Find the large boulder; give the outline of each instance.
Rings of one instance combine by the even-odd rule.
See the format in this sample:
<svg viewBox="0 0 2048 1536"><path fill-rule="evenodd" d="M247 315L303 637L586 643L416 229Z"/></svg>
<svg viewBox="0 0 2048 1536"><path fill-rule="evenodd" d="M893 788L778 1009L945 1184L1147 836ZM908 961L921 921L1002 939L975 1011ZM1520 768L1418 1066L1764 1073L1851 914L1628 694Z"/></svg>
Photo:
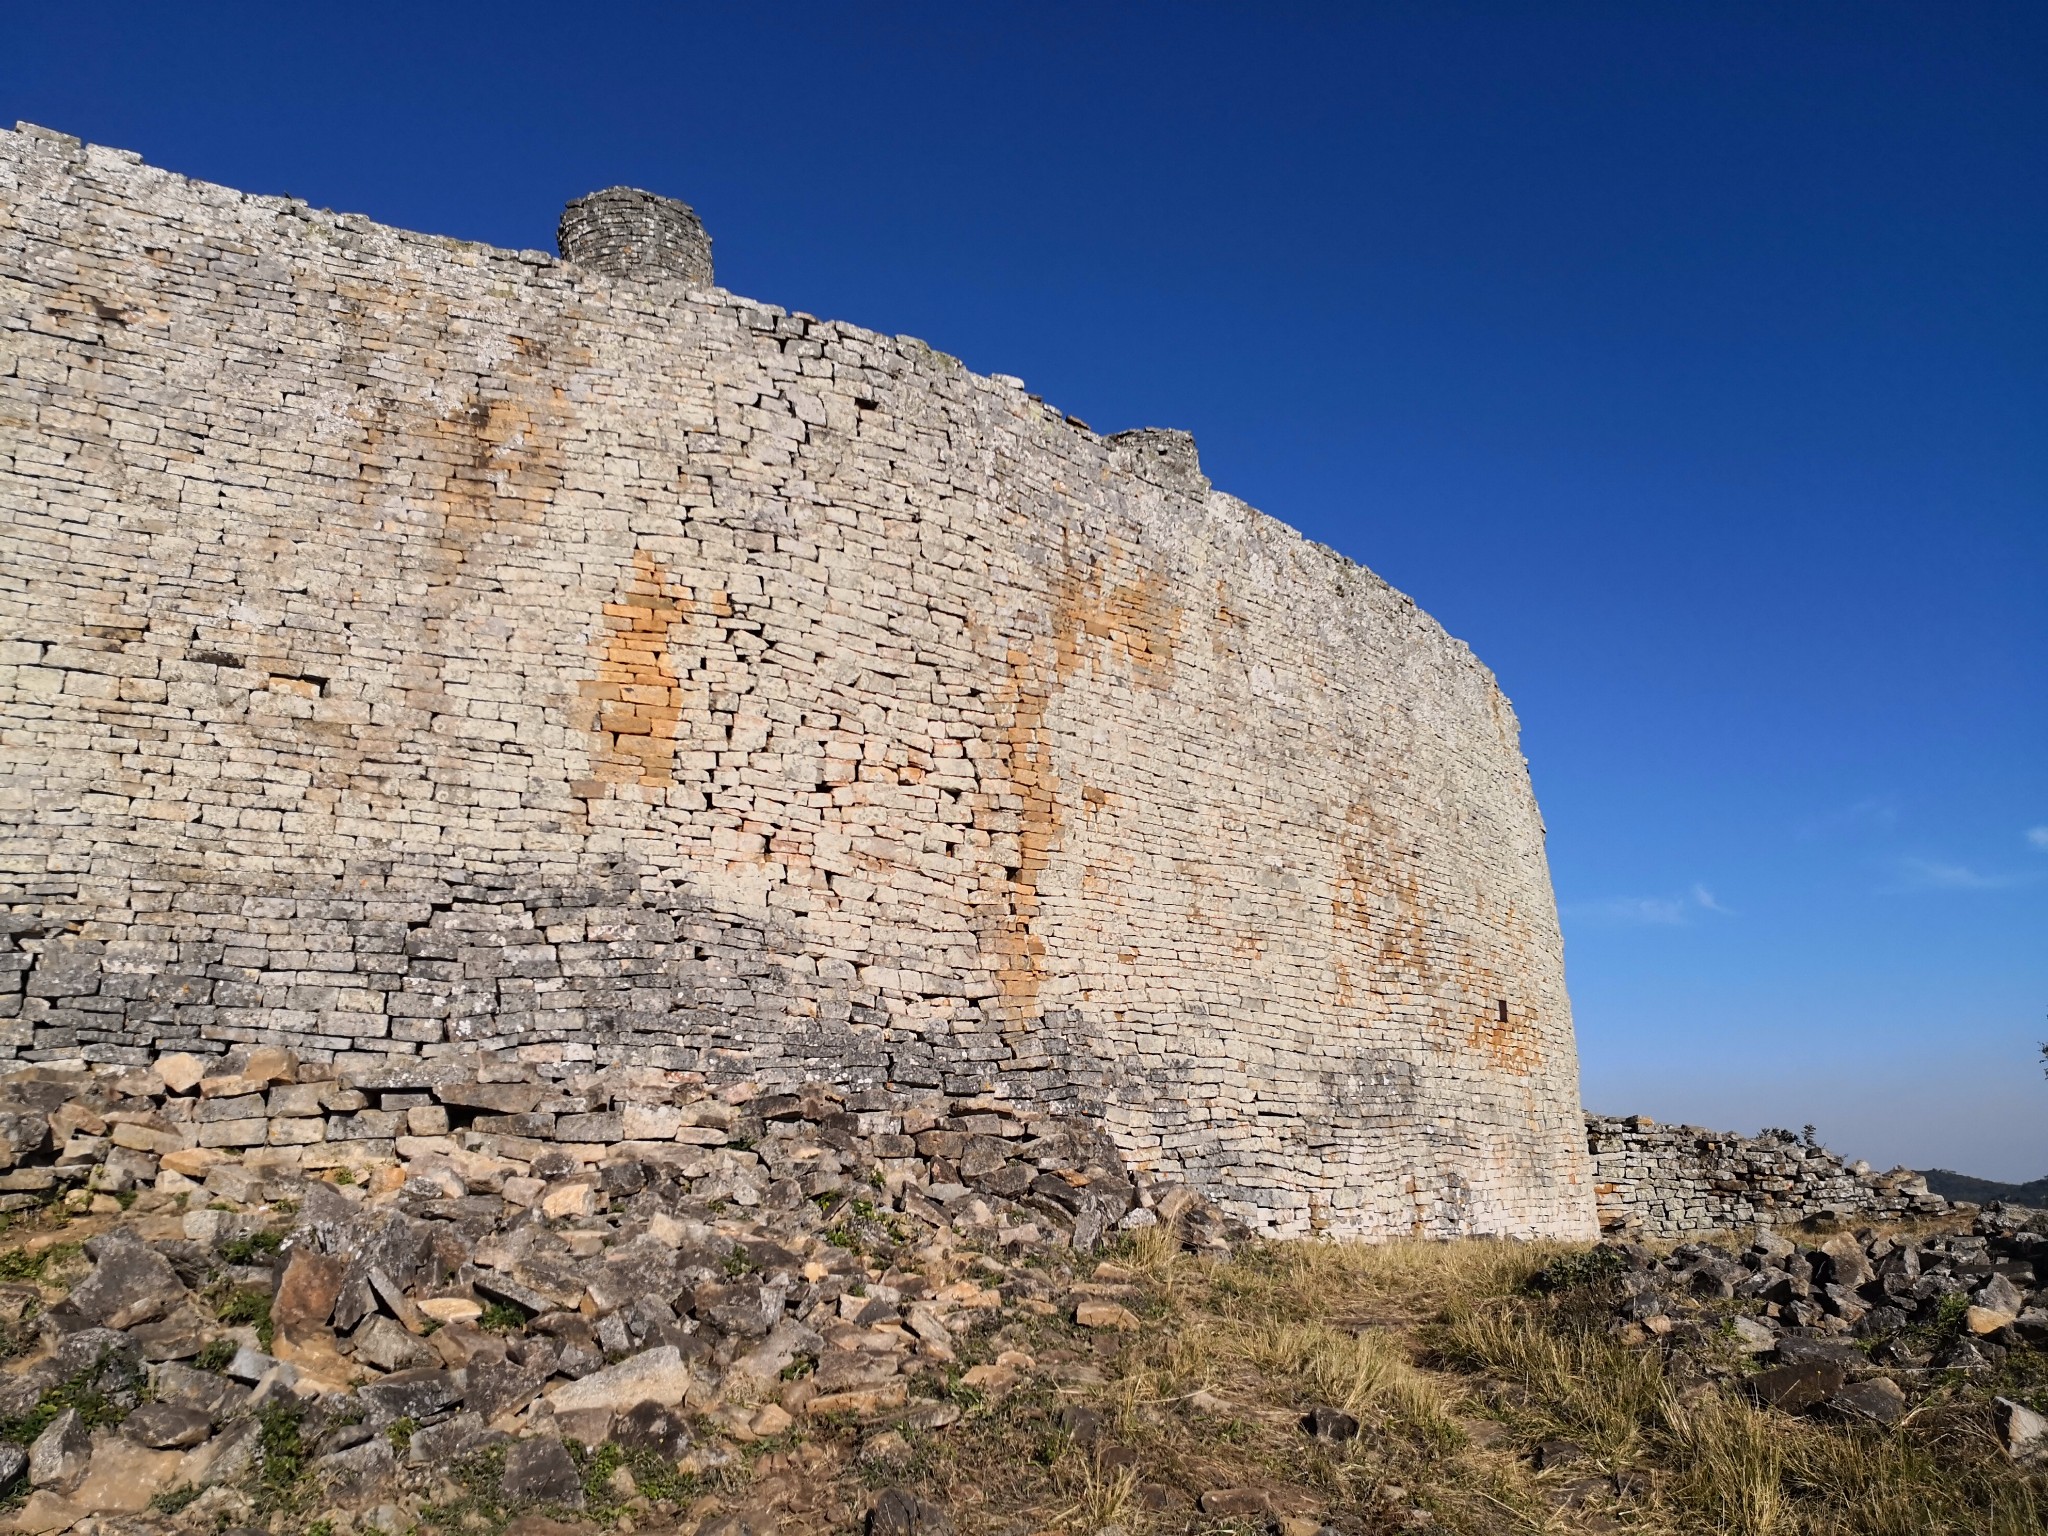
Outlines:
<svg viewBox="0 0 2048 1536"><path fill-rule="evenodd" d="M126 1232L113 1232L94 1240L86 1249L95 1262L94 1271L68 1297L62 1309L89 1325L121 1330L164 1316L188 1299L189 1292L168 1260Z"/></svg>

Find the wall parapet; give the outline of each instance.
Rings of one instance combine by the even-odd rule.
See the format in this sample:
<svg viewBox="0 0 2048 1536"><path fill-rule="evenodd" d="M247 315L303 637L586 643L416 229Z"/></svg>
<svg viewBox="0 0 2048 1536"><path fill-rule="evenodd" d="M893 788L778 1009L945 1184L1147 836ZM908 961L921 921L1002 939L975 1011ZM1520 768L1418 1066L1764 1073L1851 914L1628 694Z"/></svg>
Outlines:
<svg viewBox="0 0 2048 1536"><path fill-rule="evenodd" d="M1754 1138L1687 1125L1661 1125L1646 1116L1609 1117L1588 1113L1585 1118L1601 1230L1655 1237L1788 1224L1819 1217L1897 1220L1947 1211L1949 1202L1930 1192L1922 1175L1904 1167L1877 1173L1862 1161L1852 1162L1792 1132L1766 1129Z"/></svg>

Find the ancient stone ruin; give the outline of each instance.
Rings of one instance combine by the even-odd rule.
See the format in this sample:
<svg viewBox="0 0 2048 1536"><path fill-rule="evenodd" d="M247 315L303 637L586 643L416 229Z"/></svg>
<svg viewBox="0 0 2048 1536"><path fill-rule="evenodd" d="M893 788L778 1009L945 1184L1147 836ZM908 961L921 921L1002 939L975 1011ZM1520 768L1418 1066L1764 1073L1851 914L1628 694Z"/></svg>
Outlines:
<svg viewBox="0 0 2048 1536"><path fill-rule="evenodd" d="M706 1090L827 1083L900 1102L1010 1104L1019 1123L1060 1115L1107 1139L1132 1177L1186 1182L1256 1231L1592 1235L1594 1206L1544 835L1508 701L1469 651L1385 582L1211 486L1185 433L1097 434L1003 376L981 377L926 345L752 302L714 287L704 226L681 204L618 188L570 205L558 258L434 237L192 181L26 125L0 142L0 707L6 974L0 1057L61 1071L282 1047L335 1082L391 1083L398 1107L251 1112L272 1164L314 1165L342 1116L411 1114L410 1094L505 1067L537 1084L626 1069Z"/></svg>
<svg viewBox="0 0 2048 1536"><path fill-rule="evenodd" d="M1849 1162L1810 1139L1784 1130L1766 1130L1754 1138L1687 1125L1661 1125L1645 1116L1613 1117L1587 1114L1586 1125L1601 1229L1655 1239L1834 1220L1901 1222L1941 1215L1950 1203L1929 1190L1924 1176L1904 1167L1877 1173L1865 1162Z"/></svg>

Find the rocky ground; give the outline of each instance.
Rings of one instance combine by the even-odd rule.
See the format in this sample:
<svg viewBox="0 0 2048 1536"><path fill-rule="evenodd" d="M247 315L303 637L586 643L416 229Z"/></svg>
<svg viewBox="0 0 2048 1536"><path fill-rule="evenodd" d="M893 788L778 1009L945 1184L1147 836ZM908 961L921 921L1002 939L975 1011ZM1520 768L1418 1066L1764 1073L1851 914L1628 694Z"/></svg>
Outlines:
<svg viewBox="0 0 2048 1536"><path fill-rule="evenodd" d="M1617 1336L1629 1344L1653 1344L1700 1358L1705 1373L1736 1378L1755 1401L1794 1413L1810 1410L1889 1426L1905 1418L1918 1397L1961 1380L1992 1379L2003 1366L2032 1367L2048 1344L2048 1214L2004 1205L1977 1215L1965 1231L1845 1232L1801 1242L1766 1230L1745 1247L1708 1242L1680 1244L1662 1256L1641 1245L1608 1244L1553 1267L1561 1285L1610 1275L1619 1293ZM2048 1461L2048 1423L2023 1404L2000 1398L1999 1419L2009 1450ZM1730 1353L1762 1364L1754 1374L1736 1369Z"/></svg>
<svg viewBox="0 0 2048 1536"><path fill-rule="evenodd" d="M1254 1243L1188 1190L1131 1178L1085 1129L976 1101L720 1091L683 1079L349 1081L265 1051L96 1073L31 1070L0 1082L1 1199L12 1208L0 1240L0 1525L32 1531L570 1534L606 1530L742 1536L865 1529L879 1536L1018 1536L1230 1529L1287 1536L1403 1530L2036 1531L2048 1516L2048 1217L2012 1209L1960 1213L1942 1229L1771 1233L1683 1246Z"/></svg>

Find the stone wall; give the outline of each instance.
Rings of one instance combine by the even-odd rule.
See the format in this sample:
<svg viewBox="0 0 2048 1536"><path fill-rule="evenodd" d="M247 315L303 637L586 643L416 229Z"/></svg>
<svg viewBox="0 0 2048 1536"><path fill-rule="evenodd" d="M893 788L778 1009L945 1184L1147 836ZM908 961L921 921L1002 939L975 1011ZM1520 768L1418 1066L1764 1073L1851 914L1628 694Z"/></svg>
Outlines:
<svg viewBox="0 0 2048 1536"><path fill-rule="evenodd" d="M780 1094L743 1080L714 1089L701 1075L622 1065L589 1072L464 1056L356 1058L350 1063L301 1063L292 1051L259 1045L205 1058L174 1052L145 1067L22 1068L0 1075L0 1213L31 1209L63 1196L116 1198L146 1187L189 1196L201 1187L242 1198L263 1187L346 1171L357 1178L439 1178L449 1199L478 1192L535 1204L547 1180L635 1162L687 1185L696 1200L784 1210L821 1197L858 1198L934 1226L985 1231L1002 1243L1051 1241L1089 1253L1112 1231L1178 1219L1194 1241L1215 1244L1243 1231L1212 1212L1186 1219L1201 1202L1185 1187L1126 1172L1115 1149L1085 1123L989 1097L955 1098L929 1090L841 1089L815 1081Z"/></svg>
<svg viewBox="0 0 2048 1536"><path fill-rule="evenodd" d="M1752 1138L1690 1126L1659 1125L1648 1117L1606 1117L1589 1114L1585 1117L1601 1229L1662 1237L1791 1224L1814 1216L1894 1221L1946 1211L1949 1203L1928 1191L1924 1178L1907 1168L1877 1174L1864 1162L1845 1163L1841 1157L1788 1131L1767 1130Z"/></svg>
<svg viewBox="0 0 2048 1536"><path fill-rule="evenodd" d="M1093 434L1001 376L980 378L931 348L693 286L416 234L191 181L28 127L0 137L0 705L8 982L0 1051L24 1061L142 1063L165 1051L287 1043L307 1062L482 1053L540 1068L622 1064L740 1079L981 1093L1097 1120L1131 1167L1182 1177L1267 1231L1591 1233L1573 1039L1541 825L1508 702L1469 651L1375 576L1210 487L1185 433Z"/></svg>

